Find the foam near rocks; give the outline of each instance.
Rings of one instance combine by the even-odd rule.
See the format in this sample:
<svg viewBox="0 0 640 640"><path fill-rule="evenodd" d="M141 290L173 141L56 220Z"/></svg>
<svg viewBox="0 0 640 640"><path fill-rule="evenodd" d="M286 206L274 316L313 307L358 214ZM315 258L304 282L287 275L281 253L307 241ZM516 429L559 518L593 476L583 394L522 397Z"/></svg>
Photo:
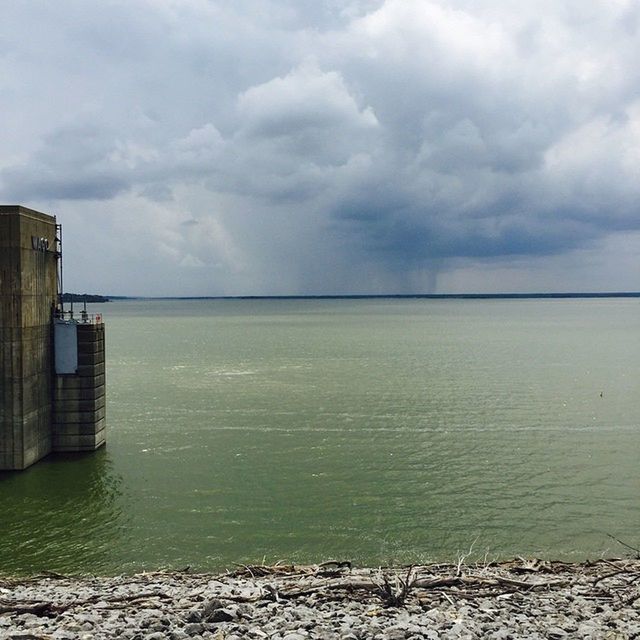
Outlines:
<svg viewBox="0 0 640 640"><path fill-rule="evenodd" d="M73 578L51 575L20 579L0 578L0 638L71 640L101 638L116 638L148 640L227 639L329 640L338 638L388 640L482 638L573 638L616 639L640 637L640 560L614 559L578 564L529 560L483 564L444 564L386 569L352 569L346 562L309 566L245 567L223 575L195 574L184 572L155 572L129 576Z"/></svg>

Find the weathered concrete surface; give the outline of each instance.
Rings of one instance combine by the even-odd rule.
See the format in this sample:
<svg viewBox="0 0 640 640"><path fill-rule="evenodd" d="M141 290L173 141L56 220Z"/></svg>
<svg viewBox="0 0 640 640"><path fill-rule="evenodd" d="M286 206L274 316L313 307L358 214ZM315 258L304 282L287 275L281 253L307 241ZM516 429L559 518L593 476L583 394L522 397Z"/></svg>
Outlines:
<svg viewBox="0 0 640 640"><path fill-rule="evenodd" d="M24 469L51 452L51 426L52 410L51 401L52 367L51 320L57 297L55 247L56 221L54 217L19 206L0 206L0 470Z"/></svg>
<svg viewBox="0 0 640 640"><path fill-rule="evenodd" d="M54 392L53 451L77 451L94 450L103 445L106 439L105 374L105 353L104 326L100 324L77 324L78 364L77 373L73 375L59 375L55 377Z"/></svg>

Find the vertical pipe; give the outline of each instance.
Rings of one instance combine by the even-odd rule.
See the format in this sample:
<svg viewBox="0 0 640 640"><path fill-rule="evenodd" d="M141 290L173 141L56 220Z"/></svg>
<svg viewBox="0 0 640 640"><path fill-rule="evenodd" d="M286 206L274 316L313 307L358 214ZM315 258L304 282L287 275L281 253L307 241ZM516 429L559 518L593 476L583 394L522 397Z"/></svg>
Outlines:
<svg viewBox="0 0 640 640"><path fill-rule="evenodd" d="M64 293L63 278L62 247L62 224L56 224L57 236L56 240L57 242L58 272L59 297L60 313L63 320L64 318L64 302L63 297Z"/></svg>

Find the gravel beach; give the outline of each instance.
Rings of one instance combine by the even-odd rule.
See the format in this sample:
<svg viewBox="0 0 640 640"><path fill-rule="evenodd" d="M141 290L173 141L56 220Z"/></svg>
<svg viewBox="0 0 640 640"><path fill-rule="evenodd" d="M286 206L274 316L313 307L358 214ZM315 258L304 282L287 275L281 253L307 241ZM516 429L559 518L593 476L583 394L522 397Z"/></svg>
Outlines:
<svg viewBox="0 0 640 640"><path fill-rule="evenodd" d="M220 575L179 572L155 572L128 576L71 578L52 574L23 578L0 578L0 639L61 640L116 638L148 640L233 639L239 638L296 640L315 639L381 639L545 638L557 640L564 638L623 639L640 638L640 560L614 559L578 564L521 559L509 562L478 564L440 564L388 569L356 569L343 562L306 566L245 567Z"/></svg>

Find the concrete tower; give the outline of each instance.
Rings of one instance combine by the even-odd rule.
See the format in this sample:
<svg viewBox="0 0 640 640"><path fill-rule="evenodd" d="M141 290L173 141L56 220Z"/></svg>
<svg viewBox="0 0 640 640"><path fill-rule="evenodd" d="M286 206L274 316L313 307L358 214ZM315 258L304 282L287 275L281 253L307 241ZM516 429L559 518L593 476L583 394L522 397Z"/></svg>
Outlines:
<svg viewBox="0 0 640 640"><path fill-rule="evenodd" d="M52 318L57 300L56 263L56 218L19 206L0 206L0 469L24 469L52 451Z"/></svg>
<svg viewBox="0 0 640 640"><path fill-rule="evenodd" d="M58 267L60 244L55 236L60 230L54 217L19 206L0 206L0 470L22 470L53 451L82 451L95 449L105 443L105 371L104 328L101 317L81 313L79 319L64 313L59 306Z"/></svg>

